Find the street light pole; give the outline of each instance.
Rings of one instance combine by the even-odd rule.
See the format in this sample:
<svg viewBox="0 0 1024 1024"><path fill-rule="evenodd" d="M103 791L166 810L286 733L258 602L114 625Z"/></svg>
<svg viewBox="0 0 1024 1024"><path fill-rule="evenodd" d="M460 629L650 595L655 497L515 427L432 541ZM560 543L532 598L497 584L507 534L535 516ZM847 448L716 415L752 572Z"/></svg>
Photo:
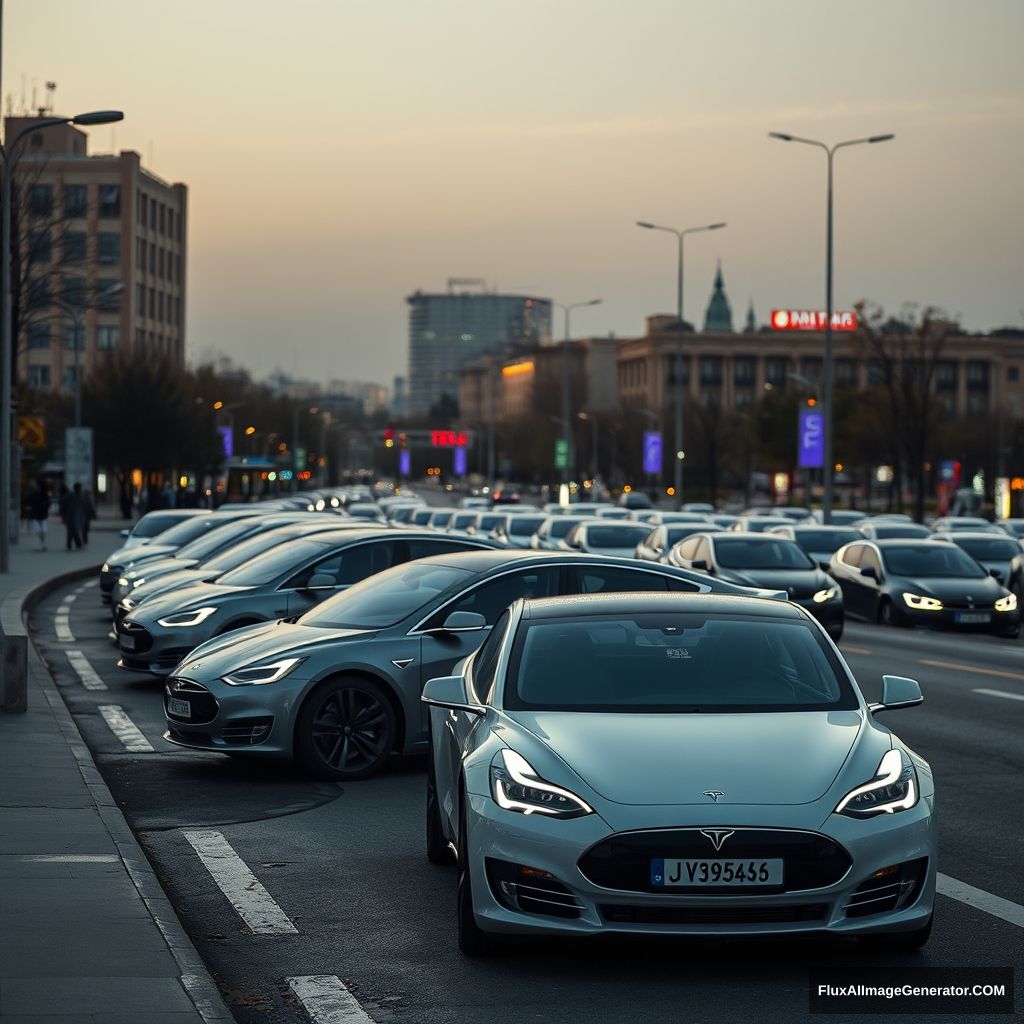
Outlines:
<svg viewBox="0 0 1024 1024"><path fill-rule="evenodd" d="M14 164L19 144L30 133L52 127L69 124L90 125L109 123L122 120L124 114L119 111L95 111L68 118L48 118L27 126L17 133L10 147L0 146L3 178L0 196L0 250L0 357L0 460L0 574L10 570L10 560L12 448L12 401L14 370L11 305L11 247L12 181Z"/></svg>
<svg viewBox="0 0 1024 1024"><path fill-rule="evenodd" d="M551 303L564 311L564 328L562 374L562 438L565 445L566 456L565 465L561 472L561 483L568 483L570 471L573 464L571 431L569 418L570 396L569 352L570 344L570 314L573 309L600 304L603 300L599 298L570 304Z"/></svg>
<svg viewBox="0 0 1024 1024"><path fill-rule="evenodd" d="M768 137L782 141L807 144L824 150L827 157L827 214L826 237L826 315L823 368L824 436L822 522L831 525L834 483L833 428L833 350L832 329L833 307L833 170L835 153L841 148L867 143L871 144L888 141L894 138L894 134L889 133L839 142L830 147L821 141L794 136L787 133L770 132Z"/></svg>
<svg viewBox="0 0 1024 1024"><path fill-rule="evenodd" d="M726 227L725 222L680 229L655 224L643 221L636 221L637 227L668 232L678 237L677 289L677 310L678 332L674 363L674 374L676 383L675 402L675 428L674 465L674 504L677 510L681 508L683 497L684 419L685 385L683 378L684 293L684 240L686 235L698 232L716 230Z"/></svg>

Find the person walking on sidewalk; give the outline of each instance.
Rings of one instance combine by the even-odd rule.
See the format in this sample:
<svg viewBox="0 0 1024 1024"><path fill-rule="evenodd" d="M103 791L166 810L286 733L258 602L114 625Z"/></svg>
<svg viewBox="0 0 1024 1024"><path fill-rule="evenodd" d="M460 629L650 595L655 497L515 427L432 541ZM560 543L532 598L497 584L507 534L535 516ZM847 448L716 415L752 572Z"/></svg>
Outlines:
<svg viewBox="0 0 1024 1024"><path fill-rule="evenodd" d="M89 533L91 523L97 516L96 508L93 499L91 490L85 490L82 495L85 507L85 516L82 534L83 547L88 547Z"/></svg>
<svg viewBox="0 0 1024 1024"><path fill-rule="evenodd" d="M72 550L72 545L79 550L83 547L82 535L87 526L87 512L86 501L80 482L75 482L72 492L68 496L65 508L65 522L67 534L67 550Z"/></svg>
<svg viewBox="0 0 1024 1024"><path fill-rule="evenodd" d="M29 495L27 505L28 532L39 539L39 550L47 550L46 540L50 505L50 495L44 481L41 477L37 482L37 488Z"/></svg>

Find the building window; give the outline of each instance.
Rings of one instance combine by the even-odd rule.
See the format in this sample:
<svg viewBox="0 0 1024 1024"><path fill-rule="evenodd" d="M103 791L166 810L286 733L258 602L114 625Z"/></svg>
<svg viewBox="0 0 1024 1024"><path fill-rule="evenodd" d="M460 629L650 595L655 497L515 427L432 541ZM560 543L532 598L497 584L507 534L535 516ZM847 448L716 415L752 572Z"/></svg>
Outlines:
<svg viewBox="0 0 1024 1024"><path fill-rule="evenodd" d="M28 237L28 263L49 263L52 257L51 233L47 230L30 231Z"/></svg>
<svg viewBox="0 0 1024 1024"><path fill-rule="evenodd" d="M49 350L51 342L51 326L49 322L45 321L35 321L28 324L27 332L28 350Z"/></svg>
<svg viewBox="0 0 1024 1024"><path fill-rule="evenodd" d="M97 260L102 265L115 265L120 263L121 253L121 238L119 233L113 232L98 232L97 237Z"/></svg>
<svg viewBox="0 0 1024 1024"><path fill-rule="evenodd" d="M86 279L80 276L63 276L62 281L62 293L61 297L65 303L72 307L79 308L86 306L87 302Z"/></svg>
<svg viewBox="0 0 1024 1024"><path fill-rule="evenodd" d="M27 305L29 309L39 309L47 307L50 303L50 283L48 278L42 277L41 278L33 279L28 282L27 295Z"/></svg>
<svg viewBox="0 0 1024 1024"><path fill-rule="evenodd" d="M181 253L175 255L176 269L176 282L180 284L182 280L182 262Z"/></svg>
<svg viewBox="0 0 1024 1024"><path fill-rule="evenodd" d="M62 371L62 387L69 390L74 390L76 387L77 370L80 369L73 365L69 365L64 367Z"/></svg>
<svg viewBox="0 0 1024 1024"><path fill-rule="evenodd" d="M155 319L156 315L156 293L154 288L148 288L148 315L150 319Z"/></svg>
<svg viewBox="0 0 1024 1024"><path fill-rule="evenodd" d="M117 349L119 342L119 326L115 325L97 325L96 344L97 350L104 351L111 351Z"/></svg>
<svg viewBox="0 0 1024 1024"><path fill-rule="evenodd" d="M978 393L969 393L967 396L967 413L971 416L978 416L985 415L988 411L988 404L986 396Z"/></svg>
<svg viewBox="0 0 1024 1024"><path fill-rule="evenodd" d="M37 389L48 389L51 383L50 372L50 367L47 365L29 365L28 370L28 382L30 387Z"/></svg>
<svg viewBox="0 0 1024 1024"><path fill-rule="evenodd" d="M158 274L162 279L165 275L165 250L161 247L158 254Z"/></svg>
<svg viewBox="0 0 1024 1024"><path fill-rule="evenodd" d="M175 305L175 324L180 326L182 321L182 301L180 295L174 299Z"/></svg>
<svg viewBox="0 0 1024 1024"><path fill-rule="evenodd" d="M155 199L150 198L149 203L149 226L151 229L155 229L157 221L157 205Z"/></svg>
<svg viewBox="0 0 1024 1024"><path fill-rule="evenodd" d="M66 320L62 326L63 348L68 351L76 351L76 345L79 352L85 351L86 347L86 332L84 323L71 320Z"/></svg>
<svg viewBox="0 0 1024 1024"><path fill-rule="evenodd" d="M700 383L703 385L720 386L722 382L721 357L717 356L704 356L700 358Z"/></svg>
<svg viewBox="0 0 1024 1024"><path fill-rule="evenodd" d="M817 357L803 357L800 361L800 375L804 377L817 387L822 379L822 360Z"/></svg>
<svg viewBox="0 0 1024 1024"><path fill-rule="evenodd" d="M146 240L140 237L136 241L136 268L140 270L145 270L146 252Z"/></svg>
<svg viewBox="0 0 1024 1024"><path fill-rule="evenodd" d="M869 386L878 386L884 384L887 378L888 373L886 365L883 361L877 360L873 360L868 364L867 371L867 382Z"/></svg>
<svg viewBox="0 0 1024 1024"><path fill-rule="evenodd" d="M166 213L167 209L164 204L160 204L159 213L159 230L161 234L166 234Z"/></svg>
<svg viewBox="0 0 1024 1024"><path fill-rule="evenodd" d="M151 243L148 247L148 251L149 273L155 273L156 269L156 246Z"/></svg>
<svg viewBox="0 0 1024 1024"><path fill-rule="evenodd" d="M146 287L142 284L137 284L136 305L139 316L145 316L146 298Z"/></svg>
<svg viewBox="0 0 1024 1024"><path fill-rule="evenodd" d="M87 185L81 184L77 185L64 185L64 213L66 218L78 218L87 216Z"/></svg>
<svg viewBox="0 0 1024 1024"><path fill-rule="evenodd" d="M28 198L28 207L30 215L34 217L48 217L52 215L54 206L54 193L53 186L49 184L36 184L29 187Z"/></svg>
<svg viewBox="0 0 1024 1024"><path fill-rule="evenodd" d="M63 259L66 264L74 264L86 262L87 254L86 232L75 231L69 231L64 233L62 241Z"/></svg>
<svg viewBox="0 0 1024 1024"><path fill-rule="evenodd" d="M99 189L98 215L102 218L116 218L121 216L121 186L114 184L100 184Z"/></svg>
<svg viewBox="0 0 1024 1024"><path fill-rule="evenodd" d="M936 364L935 376L936 388L940 391L952 391L956 390L958 381L957 364L951 361L941 361Z"/></svg>
<svg viewBox="0 0 1024 1024"><path fill-rule="evenodd" d="M738 410L743 410L752 406L752 391L744 389L735 391L735 408Z"/></svg>
<svg viewBox="0 0 1024 1024"><path fill-rule="evenodd" d="M159 292L157 298L157 318L162 324L165 319L165 314L164 301L165 297L163 292Z"/></svg>
<svg viewBox="0 0 1024 1024"><path fill-rule="evenodd" d="M971 361L967 363L966 375L967 389L975 391L984 391L988 390L989 384L989 364L985 362L975 361Z"/></svg>
<svg viewBox="0 0 1024 1024"><path fill-rule="evenodd" d="M1019 379L1019 367L1015 365L1007 366L1007 380L1010 382L1017 382Z"/></svg>
<svg viewBox="0 0 1024 1024"><path fill-rule="evenodd" d="M755 377L755 361L753 357L741 356L735 356L733 362L733 369L734 383L736 387L749 387L753 386Z"/></svg>
<svg viewBox="0 0 1024 1024"><path fill-rule="evenodd" d="M106 312L119 312L121 304L121 289L115 287L121 282L111 279L99 279L96 285L96 294L95 309Z"/></svg>
<svg viewBox="0 0 1024 1024"><path fill-rule="evenodd" d="M858 383L857 376L857 363L853 360L844 358L836 360L835 369L835 379L837 384L841 387L856 387Z"/></svg>
<svg viewBox="0 0 1024 1024"><path fill-rule="evenodd" d="M785 386L787 379L788 363L788 359L781 357L769 357L764 360L765 372L765 382L775 387L781 387Z"/></svg>
<svg viewBox="0 0 1024 1024"><path fill-rule="evenodd" d="M145 329L137 327L135 333L135 347L139 349L143 348L145 345Z"/></svg>

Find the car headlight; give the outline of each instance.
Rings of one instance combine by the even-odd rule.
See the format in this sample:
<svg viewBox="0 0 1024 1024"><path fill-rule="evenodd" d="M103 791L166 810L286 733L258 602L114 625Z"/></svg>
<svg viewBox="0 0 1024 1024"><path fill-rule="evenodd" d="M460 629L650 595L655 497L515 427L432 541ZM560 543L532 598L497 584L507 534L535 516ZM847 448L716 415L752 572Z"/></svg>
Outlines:
<svg viewBox="0 0 1024 1024"><path fill-rule="evenodd" d="M142 585L146 582L146 577L140 577L130 582L133 589Z"/></svg>
<svg viewBox="0 0 1024 1024"><path fill-rule="evenodd" d="M503 748L491 768L491 785L493 798L504 809L525 814L537 813L560 818L573 818L593 813L593 809L583 800L571 792L541 779L525 758L509 748Z"/></svg>
<svg viewBox="0 0 1024 1024"><path fill-rule="evenodd" d="M125 597L120 601L119 606L125 610L130 610L135 607L137 603L129 597Z"/></svg>
<svg viewBox="0 0 1024 1024"><path fill-rule="evenodd" d="M129 585L129 581L126 577L122 576L117 579L117 585L121 587L125 587Z"/></svg>
<svg viewBox="0 0 1024 1024"><path fill-rule="evenodd" d="M942 602L931 597L904 592L902 596L906 605L915 610L942 610L943 606Z"/></svg>
<svg viewBox="0 0 1024 1024"><path fill-rule="evenodd" d="M836 597L838 590L837 586L831 586L816 592L813 596L813 601L817 603L824 603Z"/></svg>
<svg viewBox="0 0 1024 1024"><path fill-rule="evenodd" d="M910 759L899 749L891 749L883 756L873 779L864 785L857 787L845 796L836 807L835 812L854 817L868 817L881 813L893 813L911 808L917 803L919 796L916 772Z"/></svg>
<svg viewBox="0 0 1024 1024"><path fill-rule="evenodd" d="M1018 601L1016 594L1011 592L1007 596L996 601L994 605L995 612L1011 612L1017 609Z"/></svg>
<svg viewBox="0 0 1024 1024"><path fill-rule="evenodd" d="M110 567L109 563L105 562L101 568L101 573L107 573L110 571Z"/></svg>
<svg viewBox="0 0 1024 1024"><path fill-rule="evenodd" d="M231 685L239 686L244 685L264 685L278 682L306 659L297 657L293 657L270 663L243 668L222 677L223 681Z"/></svg>
<svg viewBox="0 0 1024 1024"><path fill-rule="evenodd" d="M193 627L199 625L218 610L216 606L208 606L171 615L165 618L157 620L159 625L170 628Z"/></svg>

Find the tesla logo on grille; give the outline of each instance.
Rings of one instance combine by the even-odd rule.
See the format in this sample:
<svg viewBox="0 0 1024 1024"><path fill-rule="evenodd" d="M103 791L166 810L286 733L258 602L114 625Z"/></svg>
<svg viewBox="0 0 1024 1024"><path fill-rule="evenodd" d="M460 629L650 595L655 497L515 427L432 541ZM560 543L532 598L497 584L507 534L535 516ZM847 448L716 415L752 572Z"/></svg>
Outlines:
<svg viewBox="0 0 1024 1024"><path fill-rule="evenodd" d="M974 598L970 595L966 595L966 600L968 607L973 608L974 606Z"/></svg>
<svg viewBox="0 0 1024 1024"><path fill-rule="evenodd" d="M702 795L717 803L720 798L726 795L724 792L716 790L711 791L705 791Z"/></svg>
<svg viewBox="0 0 1024 1024"><path fill-rule="evenodd" d="M701 834L710 840L716 852L720 851L724 841L734 834L734 830L700 829Z"/></svg>

